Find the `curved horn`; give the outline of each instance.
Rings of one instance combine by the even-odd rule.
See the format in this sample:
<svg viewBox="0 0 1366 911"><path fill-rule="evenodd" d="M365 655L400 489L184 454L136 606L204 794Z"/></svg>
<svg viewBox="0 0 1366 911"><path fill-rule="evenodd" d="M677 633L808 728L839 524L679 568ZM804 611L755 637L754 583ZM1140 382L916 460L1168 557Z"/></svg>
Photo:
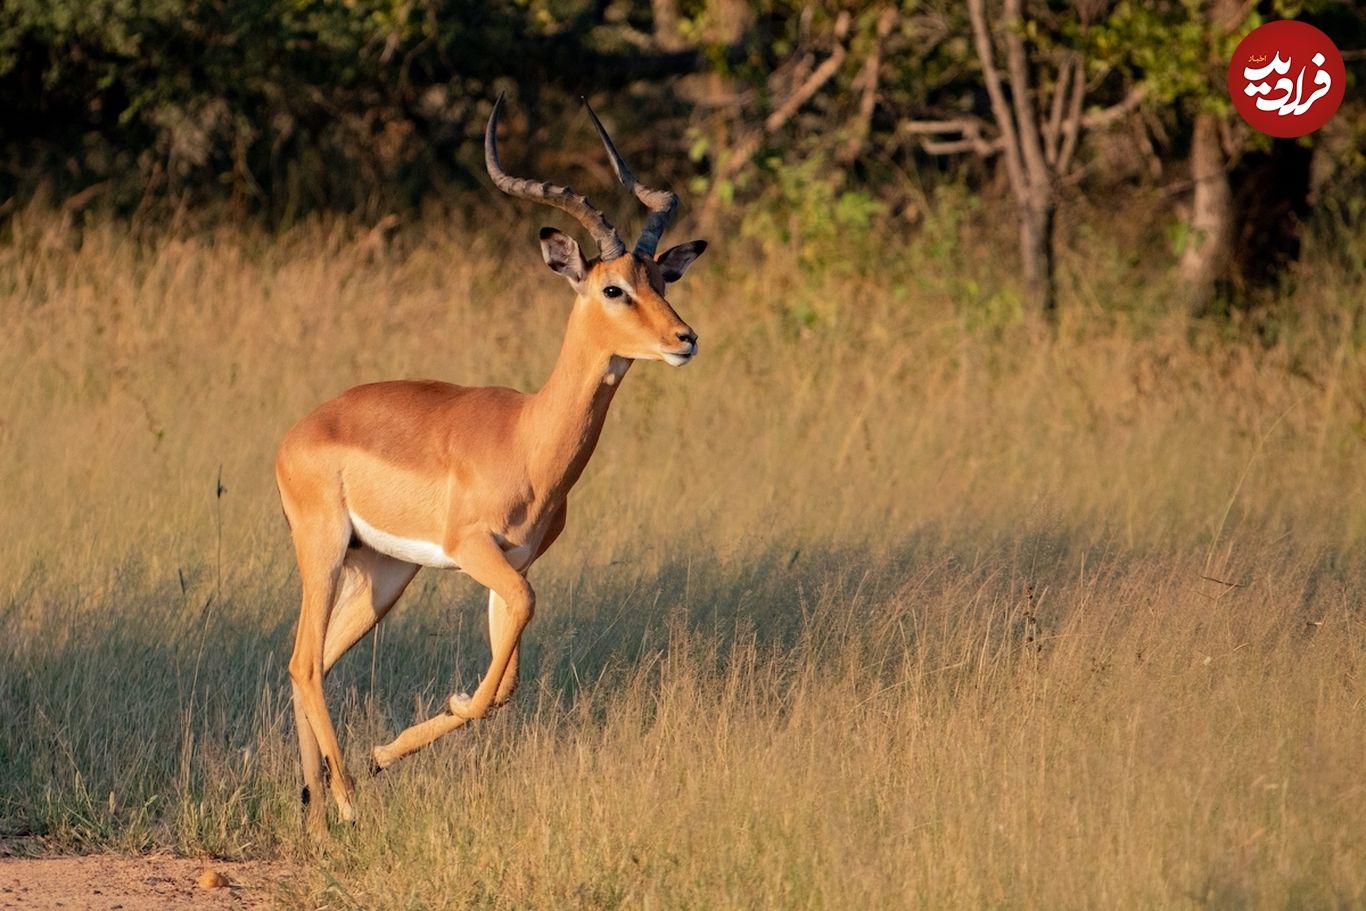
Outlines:
<svg viewBox="0 0 1366 911"><path fill-rule="evenodd" d="M653 257L662 235L670 222L678 205L678 198L673 192L650 188L638 183L635 177L616 148L606 130L585 98L583 100L596 129L607 151L613 170L623 185L639 199L650 211L649 215L634 248L635 253Z"/></svg>
<svg viewBox="0 0 1366 911"><path fill-rule="evenodd" d="M542 203L559 209L574 217L588 230L597 243L602 261L609 261L624 255L626 248L614 228L602 212L593 207L587 198L573 192L571 188L550 183L511 176L503 171L498 155L496 141L496 129L503 102L501 92L492 110L485 134L485 159L487 171L497 187L510 196Z"/></svg>

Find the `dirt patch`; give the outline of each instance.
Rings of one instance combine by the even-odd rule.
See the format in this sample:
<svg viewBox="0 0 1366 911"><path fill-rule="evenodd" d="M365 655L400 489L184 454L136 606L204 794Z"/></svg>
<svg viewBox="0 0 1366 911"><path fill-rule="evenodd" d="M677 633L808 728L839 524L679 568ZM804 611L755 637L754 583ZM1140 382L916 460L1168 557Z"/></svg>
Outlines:
<svg viewBox="0 0 1366 911"><path fill-rule="evenodd" d="M92 855L88 856L45 858L0 858L0 909L22 909L26 911L77 911L141 911L146 908L185 911L207 909L252 909L269 907L278 899L291 876L290 867L278 861L223 862L163 855L136 856ZM226 878L227 886L203 887ZM219 877L205 876L206 871L217 873Z"/></svg>

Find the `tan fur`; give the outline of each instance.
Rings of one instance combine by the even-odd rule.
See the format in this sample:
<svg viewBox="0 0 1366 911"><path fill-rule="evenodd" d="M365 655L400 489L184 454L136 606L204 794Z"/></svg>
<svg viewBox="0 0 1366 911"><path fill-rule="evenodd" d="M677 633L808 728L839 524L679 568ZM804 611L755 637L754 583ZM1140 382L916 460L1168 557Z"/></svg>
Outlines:
<svg viewBox="0 0 1366 911"><path fill-rule="evenodd" d="M448 713L412 727L373 753L377 767L385 767L507 700L515 690L520 638L535 609L535 594L524 574L564 529L567 496L591 457L619 381L633 359L691 358L697 338L664 298L664 279L656 261L631 253L608 262L590 261L580 282L558 361L543 388L533 395L502 388L470 388L432 381L393 381L356 387L315 409L288 432L278 449L276 478L296 550L303 590L300 623L290 663L310 828L325 831L324 761L341 818L354 820L353 789L324 697L323 682L329 667L382 619L416 572L418 566L378 552L396 539L430 545L489 590L491 664L472 697L451 699ZM629 304L603 296L602 289L611 284L635 289ZM358 538L351 515L383 534Z"/></svg>

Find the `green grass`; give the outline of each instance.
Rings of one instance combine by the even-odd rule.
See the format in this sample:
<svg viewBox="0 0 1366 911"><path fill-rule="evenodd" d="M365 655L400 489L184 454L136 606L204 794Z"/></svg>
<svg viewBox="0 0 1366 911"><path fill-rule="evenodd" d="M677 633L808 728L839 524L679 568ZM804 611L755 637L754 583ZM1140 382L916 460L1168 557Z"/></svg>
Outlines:
<svg viewBox="0 0 1366 911"><path fill-rule="evenodd" d="M292 420L355 382L406 375L533 388L550 370L570 294L539 262L531 231L475 233L438 219L379 249L345 223L311 224L278 238L232 230L138 238L98 221L78 231L43 213L25 212L0 255L0 366L8 377L0 427L0 569L0 834L37 834L48 851L151 848L294 859L302 872L279 896L290 907L1322 907L1366 904L1366 786L1361 785L1366 514L1365 358L1351 336L1362 298L1361 276L1318 261L1297 276L1298 321L1273 348L1223 341L1162 316L1163 282L1088 248L1063 263L1069 318L1055 339L1014 317L1009 262L961 223L932 223L891 261L865 257L819 266L784 245L717 244L671 297L702 338L702 357L685 371L641 364L625 379L599 452L572 498L568 532L531 574L540 594L518 698L495 718L461 731L359 788L360 825L318 848L302 837L285 664L297 611L297 579L270 472L274 445ZM423 571L395 613L334 672L328 690L352 769L364 770L369 749L476 680L487 657L481 594L466 578Z"/></svg>

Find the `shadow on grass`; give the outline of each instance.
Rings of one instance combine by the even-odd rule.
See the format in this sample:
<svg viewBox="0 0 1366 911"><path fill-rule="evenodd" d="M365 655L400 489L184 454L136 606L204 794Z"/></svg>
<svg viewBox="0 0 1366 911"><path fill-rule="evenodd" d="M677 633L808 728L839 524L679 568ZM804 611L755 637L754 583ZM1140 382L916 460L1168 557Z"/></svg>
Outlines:
<svg viewBox="0 0 1366 911"><path fill-rule="evenodd" d="M7 634L0 644L0 698L7 724L0 728L0 835L41 835L60 848L169 846L235 855L266 849L298 824L298 776L286 668L296 617L297 582L287 564L279 562L226 585L221 607L204 580L160 579L142 567L124 566L102 592L70 589L49 581L21 586L5 608ZM1075 547L1065 535L1022 537L985 548L954 547L928 532L874 558L862 549L774 548L738 559L694 555L665 561L656 572L625 565L567 569L557 562L534 574L542 606L525 640L522 690L508 713L568 712L584 702L603 704L643 666L659 659L681 635L707 643L707 660L723 667L736 647L778 658L797 648L808 662L834 661L853 642L883 660L991 616L1004 617L991 634L1002 640L1036 638L1051 620L1042 594L1074 583L1077 567L1090 566L1092 587L1145 557L1108 555L1106 546ZM428 572L419 575L389 619L337 666L328 683L329 698L353 772L366 768L368 748L440 709L451 692L472 687L488 661L483 592L464 577ZM481 736L487 725L473 725L430 749Z"/></svg>

